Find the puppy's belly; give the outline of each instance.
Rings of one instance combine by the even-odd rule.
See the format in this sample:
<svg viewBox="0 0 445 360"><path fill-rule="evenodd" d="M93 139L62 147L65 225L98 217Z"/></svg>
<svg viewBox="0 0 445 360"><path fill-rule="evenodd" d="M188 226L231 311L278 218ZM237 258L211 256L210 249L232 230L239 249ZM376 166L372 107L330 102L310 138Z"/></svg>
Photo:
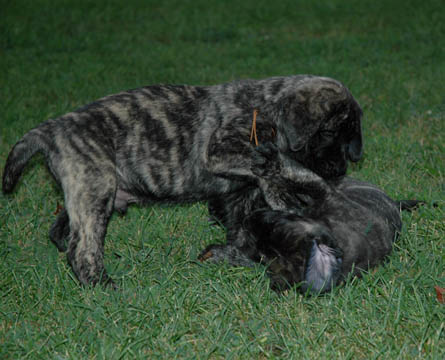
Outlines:
<svg viewBox="0 0 445 360"><path fill-rule="evenodd" d="M180 203L206 200L239 190L249 185L249 183L233 179L225 178L213 175L204 171L190 168L181 167L175 170L170 167L163 167L153 168L144 166L131 173L127 170L119 172L118 185L115 202L115 208L118 209L126 204L137 203L150 203L159 202Z"/></svg>

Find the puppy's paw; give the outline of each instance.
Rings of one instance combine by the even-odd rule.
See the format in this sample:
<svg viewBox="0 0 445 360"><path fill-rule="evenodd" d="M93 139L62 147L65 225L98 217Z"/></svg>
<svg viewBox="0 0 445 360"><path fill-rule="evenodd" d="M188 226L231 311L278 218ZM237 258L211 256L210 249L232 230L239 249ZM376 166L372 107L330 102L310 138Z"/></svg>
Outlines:
<svg viewBox="0 0 445 360"><path fill-rule="evenodd" d="M221 263L225 262L233 266L253 267L254 263L249 259L247 255L243 253L240 249L235 246L229 245L225 245L213 244L208 246L202 251L198 257L199 262Z"/></svg>
<svg viewBox="0 0 445 360"><path fill-rule="evenodd" d="M226 246L222 245L214 244L207 246L200 254L197 259L201 262L205 262L218 263L225 261L227 257L226 251Z"/></svg>
<svg viewBox="0 0 445 360"><path fill-rule="evenodd" d="M253 156L251 169L254 174L260 177L271 177L275 176L280 173L281 169L281 165L279 155L279 151L277 147L274 143L268 142L256 147Z"/></svg>

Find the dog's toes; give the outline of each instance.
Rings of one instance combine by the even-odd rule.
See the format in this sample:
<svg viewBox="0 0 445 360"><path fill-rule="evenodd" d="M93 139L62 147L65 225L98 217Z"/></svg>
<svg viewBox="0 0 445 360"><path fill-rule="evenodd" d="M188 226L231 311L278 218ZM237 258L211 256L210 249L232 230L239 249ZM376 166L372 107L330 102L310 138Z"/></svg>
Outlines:
<svg viewBox="0 0 445 360"><path fill-rule="evenodd" d="M213 257L213 262L217 256L215 257L223 246L221 245L213 244L208 246L199 254L198 259L200 262L204 262L210 260L211 262Z"/></svg>
<svg viewBox="0 0 445 360"><path fill-rule="evenodd" d="M199 262L222 263L226 261L231 262L231 255L228 246L224 245L216 244L211 244L202 251L198 257Z"/></svg>
<svg viewBox="0 0 445 360"><path fill-rule="evenodd" d="M212 251L208 251L204 253L202 253L198 256L198 260L201 262L203 262L211 258L213 255Z"/></svg>
<svg viewBox="0 0 445 360"><path fill-rule="evenodd" d="M94 282L86 286L98 286L102 288L107 290L110 289L114 291L117 290L119 290L119 287L113 279L107 274L104 275L106 276L102 276L97 282Z"/></svg>

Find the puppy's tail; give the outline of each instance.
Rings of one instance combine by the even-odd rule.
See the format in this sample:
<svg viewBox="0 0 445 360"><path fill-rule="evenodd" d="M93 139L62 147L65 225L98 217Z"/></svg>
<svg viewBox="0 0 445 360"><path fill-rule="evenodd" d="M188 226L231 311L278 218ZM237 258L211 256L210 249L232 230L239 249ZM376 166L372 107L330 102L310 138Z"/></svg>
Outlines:
<svg viewBox="0 0 445 360"><path fill-rule="evenodd" d="M417 208L421 205L425 205L426 203L425 201L421 200L399 200L397 201L396 202L398 207L403 211L411 211Z"/></svg>
<svg viewBox="0 0 445 360"><path fill-rule="evenodd" d="M3 174L2 185L2 189L5 194L12 192L20 177L24 168L28 162L35 153L40 152L47 156L51 145L50 135L44 132L46 123L43 123L38 127L29 131L15 144L8 156Z"/></svg>

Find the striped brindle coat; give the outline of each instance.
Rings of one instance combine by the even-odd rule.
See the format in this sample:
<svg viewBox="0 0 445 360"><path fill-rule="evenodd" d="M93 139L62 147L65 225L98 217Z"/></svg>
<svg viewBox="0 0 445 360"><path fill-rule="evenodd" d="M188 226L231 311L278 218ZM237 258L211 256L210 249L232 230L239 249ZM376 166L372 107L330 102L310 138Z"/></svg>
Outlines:
<svg viewBox="0 0 445 360"><path fill-rule="evenodd" d="M251 171L251 159L256 144L250 142L253 114L256 113L256 135L260 143L274 142L283 153L289 153L305 167L326 178L334 177L345 174L348 160L356 161L361 157L361 109L346 87L331 78L302 75L258 80L247 80L212 86L191 86L155 85L127 91L105 97L58 118L48 120L28 132L15 145L8 156L3 176L3 193L12 191L29 159L37 152L43 153L51 173L63 190L65 204L50 231L50 238L61 251L67 251L67 258L81 284L112 283L104 268L104 240L109 219L114 209L123 213L131 203L150 204L157 202L179 203L220 199L226 195L236 193L248 203L252 189L261 189L267 199L268 186ZM308 178L301 182L316 187L317 179Z"/></svg>

